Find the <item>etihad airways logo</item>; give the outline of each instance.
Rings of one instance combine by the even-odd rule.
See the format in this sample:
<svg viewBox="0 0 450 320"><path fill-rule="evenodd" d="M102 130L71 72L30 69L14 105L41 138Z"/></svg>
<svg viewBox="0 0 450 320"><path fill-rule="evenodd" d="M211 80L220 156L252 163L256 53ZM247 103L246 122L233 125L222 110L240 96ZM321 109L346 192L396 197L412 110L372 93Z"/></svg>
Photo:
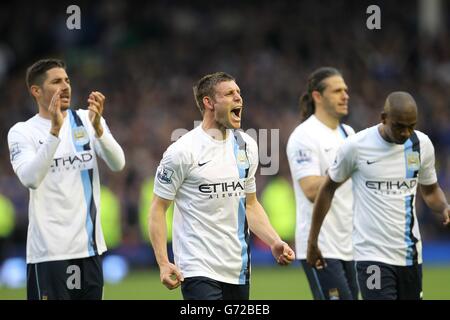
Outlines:
<svg viewBox="0 0 450 320"><path fill-rule="evenodd" d="M92 168L92 164L93 154L90 152L86 152L82 153L79 153L72 155L62 157L54 158L51 167L51 172L58 172L72 170L83 170Z"/></svg>
<svg viewBox="0 0 450 320"><path fill-rule="evenodd" d="M414 192L417 185L417 179L407 179L405 180L397 180L375 181L369 181L371 180L365 182L366 187L374 191L378 194L389 195L402 195L409 194Z"/></svg>
<svg viewBox="0 0 450 320"><path fill-rule="evenodd" d="M209 184L205 184L199 185L198 189L201 193L209 196L209 199L216 199L220 198L233 197L244 197L245 195L244 189L245 181L233 181L231 182L213 183Z"/></svg>

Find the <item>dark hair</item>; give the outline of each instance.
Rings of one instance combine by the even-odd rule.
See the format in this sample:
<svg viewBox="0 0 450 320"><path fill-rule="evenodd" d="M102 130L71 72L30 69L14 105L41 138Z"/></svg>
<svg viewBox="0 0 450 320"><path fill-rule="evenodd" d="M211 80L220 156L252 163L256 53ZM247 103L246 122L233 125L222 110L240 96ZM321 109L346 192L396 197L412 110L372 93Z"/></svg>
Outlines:
<svg viewBox="0 0 450 320"><path fill-rule="evenodd" d="M226 81L235 81L235 78L228 74L224 72L218 72L206 75L199 80L196 85L193 86L193 91L197 106L203 116L205 108L203 102L203 98L206 96L213 97L215 92L214 87L219 83Z"/></svg>
<svg viewBox="0 0 450 320"><path fill-rule="evenodd" d="M305 120L315 113L315 105L314 100L312 96L312 91L317 91L323 93L326 87L324 83L324 80L330 77L335 76L342 76L340 72L336 68L330 67L321 67L310 74L308 78L308 82L307 91L302 94L299 100L300 112L301 121Z"/></svg>
<svg viewBox="0 0 450 320"><path fill-rule="evenodd" d="M46 75L46 71L47 71L53 68L61 68L66 69L66 65L62 60L56 59L43 59L36 62L29 67L28 68L26 74L26 86L30 89L32 85L37 85L41 86L45 79Z"/></svg>

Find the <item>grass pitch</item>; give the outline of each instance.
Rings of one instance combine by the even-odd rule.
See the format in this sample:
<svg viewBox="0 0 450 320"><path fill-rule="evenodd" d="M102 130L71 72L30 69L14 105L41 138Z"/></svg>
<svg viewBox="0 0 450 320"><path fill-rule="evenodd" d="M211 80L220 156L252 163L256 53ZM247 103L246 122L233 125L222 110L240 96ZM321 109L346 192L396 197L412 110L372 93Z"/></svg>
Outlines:
<svg viewBox="0 0 450 320"><path fill-rule="evenodd" d="M292 265L294 266L282 267L264 268L260 267L252 269L252 276L250 294L250 299L273 300L310 300L312 298L306 278L305 274L299 265ZM104 290L104 299L109 300L172 300L182 299L180 288L172 291L167 289L160 283L158 270L154 268L146 271L133 271L121 282L117 284L106 284ZM450 267L427 267L423 269L424 299L450 300ZM0 286L0 300L22 300L26 298L26 293L25 289L8 289Z"/></svg>

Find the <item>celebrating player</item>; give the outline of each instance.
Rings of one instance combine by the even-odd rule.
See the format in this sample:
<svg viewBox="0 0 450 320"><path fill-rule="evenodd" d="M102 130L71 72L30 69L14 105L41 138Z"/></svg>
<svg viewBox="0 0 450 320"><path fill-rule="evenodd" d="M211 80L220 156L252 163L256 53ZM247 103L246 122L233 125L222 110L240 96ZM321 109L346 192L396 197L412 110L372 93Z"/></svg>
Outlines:
<svg viewBox="0 0 450 320"><path fill-rule="evenodd" d="M28 88L38 106L39 112L27 121L15 124L9 131L8 140L12 167L23 185L30 189L29 220L27 239L27 299L101 299L103 292L103 274L100 256L106 249L100 222L100 187L97 156L102 157L112 171L120 171L125 165L124 153L111 134L102 116L104 108L105 97L98 91L91 92L87 100L89 105L88 110L75 110L70 108L71 86L63 61L54 59L39 60L28 68L26 78Z"/></svg>
<svg viewBox="0 0 450 320"><path fill-rule="evenodd" d="M150 237L159 267L162 283L171 290L180 285L184 299L248 299L250 270L249 239L248 227L262 240L270 246L273 255L279 264L287 264L294 260L294 252L278 235L272 227L256 196L255 174L258 162L258 150L256 142L248 135L236 130L240 128L243 109L243 102L240 90L233 77L225 73L219 72L202 77L194 88L194 94L197 105L203 116L203 122L170 146L164 154L157 171L154 190L154 199L150 209L149 226ZM165 212L174 199L175 203L173 223L173 246L175 264L168 260Z"/></svg>

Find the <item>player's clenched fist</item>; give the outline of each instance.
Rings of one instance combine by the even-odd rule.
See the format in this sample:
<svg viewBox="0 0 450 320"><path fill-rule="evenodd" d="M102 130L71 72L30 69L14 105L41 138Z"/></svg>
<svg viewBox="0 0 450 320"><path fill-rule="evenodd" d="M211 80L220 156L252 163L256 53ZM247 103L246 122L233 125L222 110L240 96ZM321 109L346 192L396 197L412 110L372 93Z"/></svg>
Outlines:
<svg viewBox="0 0 450 320"><path fill-rule="evenodd" d="M294 251L290 248L288 244L282 241L278 241L278 242L274 244L271 248L272 253L276 260L278 264L283 265L287 265L291 263L295 259L295 255Z"/></svg>
<svg viewBox="0 0 450 320"><path fill-rule="evenodd" d="M160 268L160 275L161 281L167 288L171 290L176 288L179 287L184 280L184 278L179 270L174 264L170 263L163 265Z"/></svg>

